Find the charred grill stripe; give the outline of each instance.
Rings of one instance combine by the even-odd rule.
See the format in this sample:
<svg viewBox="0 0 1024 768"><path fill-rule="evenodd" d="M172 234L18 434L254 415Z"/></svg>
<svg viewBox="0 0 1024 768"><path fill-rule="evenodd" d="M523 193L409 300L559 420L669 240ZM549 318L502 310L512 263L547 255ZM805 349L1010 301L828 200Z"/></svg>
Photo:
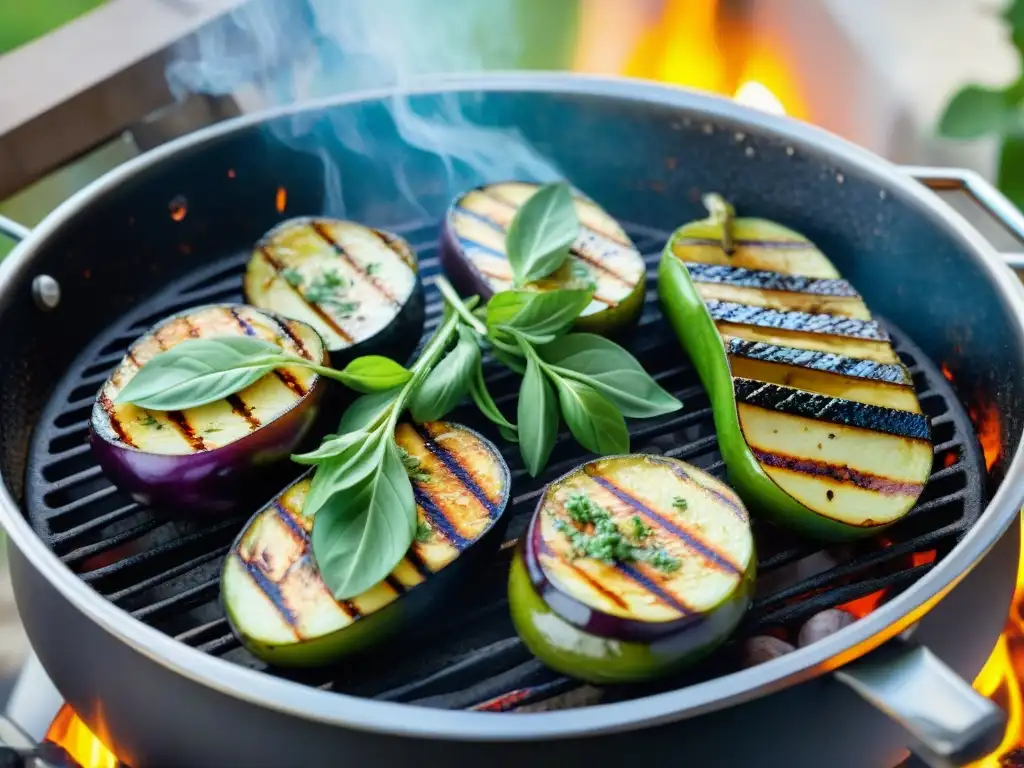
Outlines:
<svg viewBox="0 0 1024 768"><path fill-rule="evenodd" d="M310 310L315 314L336 333L349 343L354 343L354 337L343 329L338 323L317 304L306 299L305 295L297 288L281 278L282 282L289 287ZM277 277L280 277L283 267L265 245L259 245L258 248L262 256L275 271Z"/></svg>
<svg viewBox="0 0 1024 768"><path fill-rule="evenodd" d="M734 246L753 247L768 249L803 250L811 250L815 247L810 241L798 240L764 240L737 239L733 240ZM722 246L722 239L716 238L683 237L675 241L675 245L690 246Z"/></svg>
<svg viewBox="0 0 1024 768"><path fill-rule="evenodd" d="M390 573L385 579L386 583L399 595L403 594L406 590L405 586L395 577Z"/></svg>
<svg viewBox="0 0 1024 768"><path fill-rule="evenodd" d="M297 538L308 546L309 540L309 536L305 530L292 515L291 512L282 505L278 499L273 502L278 517L291 531Z"/></svg>
<svg viewBox="0 0 1024 768"><path fill-rule="evenodd" d="M631 288L635 287L635 283L611 268L602 259L593 257L581 251L577 247L572 247L569 252L577 258L589 264L593 267L626 286ZM498 222L480 213L461 206L456 206L455 210L488 226L505 235L508 229ZM596 236L602 238L601 234L586 228Z"/></svg>
<svg viewBox="0 0 1024 768"><path fill-rule="evenodd" d="M127 357L137 369L141 367L135 354L134 348L135 344L127 350L126 355Z"/></svg>
<svg viewBox="0 0 1024 768"><path fill-rule="evenodd" d="M483 252L502 260L507 261L507 254L498 250L485 245L464 236L458 236L459 244L463 251L467 251L471 249Z"/></svg>
<svg viewBox="0 0 1024 768"><path fill-rule="evenodd" d="M734 378L734 389L737 402L789 415L816 420L838 425L863 429L916 440L930 441L930 431L928 419L925 415L818 394L789 387L742 378Z"/></svg>
<svg viewBox="0 0 1024 768"><path fill-rule="evenodd" d="M123 426L116 415L115 406L107 394L104 391L100 396L100 405L102 409L106 414L110 425L122 443L131 447L137 447L133 442L125 431Z"/></svg>
<svg viewBox="0 0 1024 768"><path fill-rule="evenodd" d="M585 571L577 567L573 559L556 552L549 546L547 542L540 539L540 552L549 557L560 561L574 572L581 580L585 582L593 589L621 609L628 611L629 606L621 596L610 590ZM624 575L631 576L631 574L625 573Z"/></svg>
<svg viewBox="0 0 1024 768"><path fill-rule="evenodd" d="M744 508L735 500L715 489L702 484L675 462L662 459L654 459L659 463L667 467L679 478L688 484L698 487L710 495L717 501L728 508L741 520L746 522L749 518Z"/></svg>
<svg viewBox="0 0 1024 768"><path fill-rule="evenodd" d="M205 451L206 448L202 437L196 434L192 426L181 411L167 411L166 415L168 419L179 431L195 452ZM153 337L162 351L168 349L158 332Z"/></svg>
<svg viewBox="0 0 1024 768"><path fill-rule="evenodd" d="M236 557L253 580L258 588L267 598L290 627L298 639L299 635L297 628L297 618L285 599L278 585L268 579L261 569L255 564L246 560L236 553L231 556Z"/></svg>
<svg viewBox="0 0 1024 768"><path fill-rule="evenodd" d="M848 281L841 279L814 278L798 275L789 275L767 270L753 270L739 267L695 262L683 262L695 282L720 284L748 288L825 296L859 298L859 294Z"/></svg>
<svg viewBox="0 0 1024 768"><path fill-rule="evenodd" d="M251 324L239 314L236 308L232 307L226 310L246 336L254 337L258 337L258 334Z"/></svg>
<svg viewBox="0 0 1024 768"><path fill-rule="evenodd" d="M355 605L351 600L339 600L338 603L349 615L353 620L361 618L362 614L360 610ZM325 591L328 591L325 583L324 585Z"/></svg>
<svg viewBox="0 0 1024 768"><path fill-rule="evenodd" d="M426 449L445 466L445 467L466 489L470 491L486 510L490 519L495 519L498 513L498 505L492 501L480 485L472 472L460 462L457 454L447 449L435 441L432 431L423 425L419 424L412 424L415 430L423 442Z"/></svg>
<svg viewBox="0 0 1024 768"><path fill-rule="evenodd" d="M581 228L584 228L598 236L615 244L632 249L634 245L623 240L618 236L604 230L585 225L580 221ZM517 209L520 206L509 200L492 189L488 188L480 188L478 191L490 198L511 208Z"/></svg>
<svg viewBox="0 0 1024 768"><path fill-rule="evenodd" d="M233 394L225 398L234 413L246 421L250 427L250 431L254 431L261 426L259 419L254 415L244 401L240 398L238 394Z"/></svg>
<svg viewBox="0 0 1024 768"><path fill-rule="evenodd" d="M836 315L807 313L798 311L783 311L761 307L711 299L706 299L705 303L714 321L801 332L886 342L890 340L888 333L875 321L867 321Z"/></svg>
<svg viewBox="0 0 1024 768"><path fill-rule="evenodd" d="M312 352L307 349L301 338L292 328L288 322L281 322L277 317L270 315L265 316L278 328L282 335L286 336L295 346L300 355L308 360L313 360ZM279 368L275 368L273 373L282 383L300 397L305 395L306 391L300 383L289 371Z"/></svg>
<svg viewBox="0 0 1024 768"><path fill-rule="evenodd" d="M632 563L616 562L616 569L646 589L660 600L678 611L685 616L694 614L694 609L681 601L677 596L670 593L650 578Z"/></svg>
<svg viewBox="0 0 1024 768"><path fill-rule="evenodd" d="M696 533L686 529L680 524L668 519L616 485L604 476L595 474L596 470L592 465L588 465L585 472L592 480L625 504L638 511L661 528L682 540L692 549L699 553L708 563L741 576L743 570L729 558L716 550Z"/></svg>
<svg viewBox="0 0 1024 768"><path fill-rule="evenodd" d="M464 550L472 543L461 535L447 516L442 506L438 505L430 495L423 488L422 484L414 484L414 494L416 502L430 521L432 526L437 530L460 552Z"/></svg>
<svg viewBox="0 0 1024 768"><path fill-rule="evenodd" d="M393 251L406 266L412 271L416 272L416 264L410 261L410 255L403 246L399 245L399 238L393 234L374 228L370 228L370 230L376 238L382 242L389 250Z"/></svg>
<svg viewBox="0 0 1024 768"><path fill-rule="evenodd" d="M912 387L912 382L904 366L900 364L887 364L871 360L854 358L827 352L807 350L736 338L731 338L727 344L727 354L764 362L801 367L822 372Z"/></svg>
<svg viewBox="0 0 1024 768"><path fill-rule="evenodd" d="M415 541L406 554L406 558L420 575L425 579L431 576L433 572L426 564L418 550L418 543Z"/></svg>
<svg viewBox="0 0 1024 768"><path fill-rule="evenodd" d="M179 411L168 411L166 414L169 421L176 426L193 450L197 452L205 451L206 447L202 437L196 433L183 412Z"/></svg>
<svg viewBox="0 0 1024 768"><path fill-rule="evenodd" d="M345 260L356 274L396 308L400 308L401 304L382 282L368 273L364 267L354 260L344 247L334 239L321 222L313 221L311 226L315 233L331 247L339 257Z"/></svg>
<svg viewBox="0 0 1024 768"><path fill-rule="evenodd" d="M887 495L918 496L924 488L923 484L900 481L834 464L816 460L763 451L755 448L751 448L753 454L760 463L772 467L830 479L838 482L851 484L859 488Z"/></svg>

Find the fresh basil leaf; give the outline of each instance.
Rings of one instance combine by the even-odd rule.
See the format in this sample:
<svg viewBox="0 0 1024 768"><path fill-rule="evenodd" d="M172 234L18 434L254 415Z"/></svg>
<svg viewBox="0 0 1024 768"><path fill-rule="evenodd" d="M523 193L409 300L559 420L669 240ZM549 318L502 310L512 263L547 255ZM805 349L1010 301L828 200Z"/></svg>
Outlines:
<svg viewBox="0 0 1024 768"><path fill-rule="evenodd" d="M522 204L511 221L506 238L506 250L514 278L514 284L518 287L551 274L560 267L567 257L572 244L579 235L580 225L569 186L562 181L543 185Z"/></svg>
<svg viewBox="0 0 1024 768"><path fill-rule="evenodd" d="M346 410L342 417L338 430L339 434L365 429L372 429L387 409L392 406L401 394L401 388L397 387L391 390L364 395L356 399Z"/></svg>
<svg viewBox="0 0 1024 768"><path fill-rule="evenodd" d="M400 386L410 380L412 376L412 372L393 360L382 356L374 355L366 355L351 361L337 376L338 380L350 388L362 393L369 393L385 391Z"/></svg>
<svg viewBox="0 0 1024 768"><path fill-rule="evenodd" d="M206 405L243 390L277 367L302 361L286 356L276 344L248 336L226 336L203 339L188 339L157 355L144 365L116 396L116 403L132 403L143 408L160 411L181 410Z"/></svg>
<svg viewBox="0 0 1024 768"><path fill-rule="evenodd" d="M316 465L328 459L340 457L350 452L352 448L361 445L370 434L365 429L338 435L331 435L325 436L319 446L312 451L301 454L293 454L290 459L296 463L306 465Z"/></svg>
<svg viewBox="0 0 1024 768"><path fill-rule="evenodd" d="M418 422L436 421L443 418L460 403L469 391L474 369L480 364L481 354L476 338L472 331L461 324L458 328L459 338L457 344L430 372L412 395L409 408L413 417Z"/></svg>
<svg viewBox="0 0 1024 768"><path fill-rule="evenodd" d="M520 451L529 474L534 477L544 468L554 447L559 425L558 406L552 385L547 379L535 354L528 354L526 370L520 389L517 414Z"/></svg>
<svg viewBox="0 0 1024 768"><path fill-rule="evenodd" d="M624 454L629 452L629 433L621 412L595 389L581 382L557 377L556 384L562 416L574 437L582 446L596 454Z"/></svg>
<svg viewBox="0 0 1024 768"><path fill-rule="evenodd" d="M572 333L539 348L538 352L544 361L558 368L559 372L583 382L597 390L627 417L644 418L658 416L675 411L682 407L682 403L657 384L630 353L610 340L593 334Z"/></svg>
<svg viewBox="0 0 1024 768"><path fill-rule="evenodd" d="M491 335L502 337L501 332L511 328L525 336L534 344L548 343L567 331L571 325L592 300L592 292L582 290L557 290L540 292L523 290L514 290L497 293L488 304L487 326Z"/></svg>
<svg viewBox="0 0 1024 768"><path fill-rule="evenodd" d="M470 395L480 411L485 416L493 423L498 426L503 437L512 442L518 442L517 428L501 412L487 388L483 373L482 360L476 364L470 383Z"/></svg>
<svg viewBox="0 0 1024 768"><path fill-rule="evenodd" d="M378 469L353 488L332 495L314 511L311 539L314 557L319 571L335 598L339 600L354 598L382 581L402 559L412 543L416 529L415 503L412 484L401 461L397 446L388 435Z"/></svg>

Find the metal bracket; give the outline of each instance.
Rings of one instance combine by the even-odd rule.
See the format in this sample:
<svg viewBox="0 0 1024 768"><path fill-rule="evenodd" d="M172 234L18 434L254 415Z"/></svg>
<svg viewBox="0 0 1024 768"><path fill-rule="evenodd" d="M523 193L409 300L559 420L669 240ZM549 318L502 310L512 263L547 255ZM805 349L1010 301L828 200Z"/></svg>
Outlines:
<svg viewBox="0 0 1024 768"><path fill-rule="evenodd" d="M1015 206L994 186L978 173L967 169L912 166L902 166L903 171L935 192L948 191L961 191L968 195L1020 243L1020 247L1024 249L1024 214ZM1002 257L1011 270L1024 270L1024 250L1000 253Z"/></svg>

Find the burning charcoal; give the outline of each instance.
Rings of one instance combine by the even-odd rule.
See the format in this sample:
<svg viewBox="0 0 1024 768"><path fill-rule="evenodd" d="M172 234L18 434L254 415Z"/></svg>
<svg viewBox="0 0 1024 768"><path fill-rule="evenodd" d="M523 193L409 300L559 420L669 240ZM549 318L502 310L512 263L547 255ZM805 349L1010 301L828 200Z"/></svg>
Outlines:
<svg viewBox="0 0 1024 768"><path fill-rule="evenodd" d="M824 638L853 623L856 619L849 613L840 609L833 608L820 612L812 617L801 627L798 637L798 647L804 647Z"/></svg>
<svg viewBox="0 0 1024 768"><path fill-rule="evenodd" d="M792 644L772 636L760 635L747 639L743 646L743 666L752 667L789 653L797 649Z"/></svg>

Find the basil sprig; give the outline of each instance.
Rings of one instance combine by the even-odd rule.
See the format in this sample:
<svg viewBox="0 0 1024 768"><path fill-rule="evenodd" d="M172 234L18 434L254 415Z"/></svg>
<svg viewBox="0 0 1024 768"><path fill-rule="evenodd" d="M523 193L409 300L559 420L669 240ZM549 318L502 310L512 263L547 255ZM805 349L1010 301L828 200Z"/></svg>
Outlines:
<svg viewBox="0 0 1024 768"><path fill-rule="evenodd" d="M278 345L265 340L244 336L225 336L185 340L170 349L157 354L140 369L119 392L116 398L116 403L131 403L148 410L163 411L182 410L209 404L245 389L275 369L286 367L306 368L360 392L375 392L400 386L411 379L413 373L391 359L374 355L357 358L340 371L297 356L286 354Z"/></svg>
<svg viewBox="0 0 1024 768"><path fill-rule="evenodd" d="M446 361L468 355L461 342L445 357L444 352L460 329L460 317L452 312L434 335L412 369L410 378L401 387L357 398L344 415L340 434L327 437L314 452L293 456L294 461L316 467L302 513L313 517L311 540L314 556L322 577L337 600L353 598L383 580L405 555L416 534L416 509L412 486L393 435L400 416L437 370L456 369L442 374L446 381L431 385L450 402L453 396L449 380L468 377L461 361L444 366Z"/></svg>

